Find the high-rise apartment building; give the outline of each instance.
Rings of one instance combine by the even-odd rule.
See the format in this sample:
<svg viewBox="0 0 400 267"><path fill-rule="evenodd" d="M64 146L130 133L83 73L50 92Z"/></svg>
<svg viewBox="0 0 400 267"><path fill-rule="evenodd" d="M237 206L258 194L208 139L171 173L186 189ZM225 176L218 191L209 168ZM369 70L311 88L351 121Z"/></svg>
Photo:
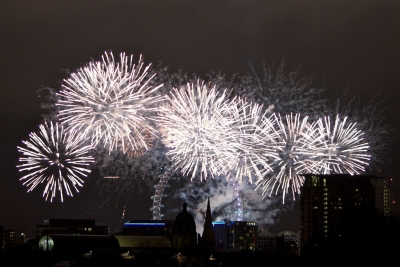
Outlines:
<svg viewBox="0 0 400 267"><path fill-rule="evenodd" d="M392 206L390 180L385 178L370 176L330 175L306 175L304 184L301 193L301 238L302 254L305 255L313 251L327 251L331 252L340 249L344 250L350 247L354 249L368 249L368 243L378 239L384 226L384 218L390 216Z"/></svg>

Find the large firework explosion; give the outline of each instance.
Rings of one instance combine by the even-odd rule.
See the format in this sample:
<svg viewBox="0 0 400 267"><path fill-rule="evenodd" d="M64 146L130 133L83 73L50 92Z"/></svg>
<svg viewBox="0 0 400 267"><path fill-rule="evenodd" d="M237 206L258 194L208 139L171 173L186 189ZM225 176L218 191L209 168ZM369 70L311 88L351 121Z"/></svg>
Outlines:
<svg viewBox="0 0 400 267"><path fill-rule="evenodd" d="M232 92L246 100L250 100L267 108L269 112L277 112L281 114L300 113L315 121L324 114L330 114L334 112L327 112L326 100L321 95L322 90L312 86L312 82L308 77L302 78L298 70L287 73L283 71L283 63L276 68L270 67L264 68L260 76L254 72L250 75L236 76L231 79L221 74L212 74L207 76L207 80L218 88L233 88ZM97 145L96 152L96 166L104 176L117 176L126 178L113 181L101 180L106 186L124 188L126 179L132 179L155 184L158 178L162 176L166 168L158 166L171 164L172 154L164 155L169 151L176 149L170 146L170 138L168 128L162 126L161 131L167 137L162 140L164 144L153 146L149 151L142 147L134 148L128 146L122 147L122 140L115 147L116 149L109 154L109 147L104 149ZM280 171L278 160L269 160L262 164L250 164L255 161L253 156L259 157L263 151L255 149L260 137L248 134L242 136L244 142L235 145L236 156L231 158L228 165L219 161L215 173L210 167L209 162L203 161L209 174L228 173L224 178L209 179L206 183L200 183L205 186L213 185L220 189L209 191L202 200L206 201L207 197L220 199L220 203L240 203L239 198L232 199L234 188L225 177L258 179L261 183L269 179ZM275 193L282 194L284 189L276 184L272 194L263 194L272 197L259 202L259 195L252 191L252 187L243 179L243 183L236 183L236 187L243 199L244 205L250 205L247 210L259 215L256 221L262 222L264 217L269 218L276 215L279 209L270 210L269 203L278 203ZM181 72L170 74L167 68L159 69L151 68L148 75L148 85L155 87L162 83L167 84L156 92L164 91L162 93L178 96L176 88L182 88L188 81L195 84L200 77L195 74L191 75ZM257 127L252 128L247 126L239 129L246 133L254 133L263 128L266 132L259 135L272 136L279 132L279 127L263 125L265 118L269 118L271 123L276 124L279 119L274 120L273 116L268 116L262 113L263 120L255 120ZM239 110L240 120L234 119L233 125L251 125L252 116L242 116L243 110ZM203 156L200 160L197 171L194 171L194 166L185 173L190 176L205 177L206 173L201 171ZM197 187L199 184L189 183L182 179L173 191L182 192L187 187ZM272 146L276 153L281 153L278 149L277 137ZM255 105L245 104L248 108L244 111L249 114L248 110L256 110ZM121 153L140 155L144 153L141 157L131 158ZM292 189L292 183L282 196L285 197ZM224 204L219 204L215 206L219 211ZM247 144L247 150L241 148L242 144ZM189 157L185 163L194 162ZM110 194L106 193L102 195L108 198ZM365 132L365 127L357 126ZM267 166L271 167L275 171L270 171ZM282 175L282 181L288 178ZM232 112L232 106L227 108ZM261 170L261 176L256 170ZM186 183L183 189L181 183ZM161 140L155 139L156 144ZM309 161L310 165L316 161ZM63 109L62 105L56 108ZM115 190L116 193L124 190ZM227 191L226 195L220 192ZM254 199L250 204L249 199ZM63 98L59 94L57 98ZM143 135L149 131L143 131ZM111 192L109 189L103 192ZM365 121L364 126L369 124ZM176 176L181 175L176 172ZM249 208L254 206L259 208ZM216 94L222 95L222 92Z"/></svg>
<svg viewBox="0 0 400 267"><path fill-rule="evenodd" d="M279 116L277 124L277 133L276 146L279 156L275 161L274 174L263 177L257 181L257 188L262 188L262 193L263 197L270 196L274 193L282 192L283 202L284 204L286 195L290 190L295 200L295 192L299 193L302 185L304 181L303 174L309 173L322 174L347 173L352 175L362 173L369 164L370 155L368 151L369 146L364 141L362 137L363 133L355 127L357 123L347 123L347 118L341 119L337 115L333 126L329 117L325 117L317 121L317 123L309 123L307 116L301 119L300 114L294 115L286 115L286 122Z"/></svg>
<svg viewBox="0 0 400 267"><path fill-rule="evenodd" d="M79 69L63 82L62 89L58 95L59 117L63 124L67 124L68 129L81 131L90 138L92 145L96 147L101 141L110 151L119 148L124 152L129 151L142 151L148 149L148 143L147 136L156 136L156 131L152 124L154 120L152 113L157 109L155 105L163 99L155 93L162 85L153 86L149 84L155 74L149 77L148 72L151 65L144 66L141 56L138 63L134 65L133 56L128 57L124 53L120 53L120 61L116 62L112 53L105 53L101 61L93 62Z"/></svg>
<svg viewBox="0 0 400 267"><path fill-rule="evenodd" d="M365 172L365 167L369 165L371 155L368 153L369 145L364 141L363 132L356 128L356 122L348 122L348 118L341 119L338 115L336 118L332 123L330 117L325 117L322 119L318 120L318 135L323 145L320 152L316 157L318 161L319 169L315 172L324 174L337 173L347 173L351 175L359 174Z"/></svg>
<svg viewBox="0 0 400 267"><path fill-rule="evenodd" d="M388 107L387 102L387 96L385 96L381 93L376 94L368 100L362 100L358 97L349 97L347 90L342 97L337 99L337 101L332 105L331 117L333 117L337 114L339 114L341 118L348 117L353 122L357 122L357 129L361 130L364 133L362 137L369 145L368 153L371 155L369 165L365 170L369 172L381 172L381 168L385 160L387 160L391 145L394 139L393 130L392 126L387 124L387 119L385 115Z"/></svg>
<svg viewBox="0 0 400 267"><path fill-rule="evenodd" d="M18 150L22 155L19 160L21 164L16 166L20 172L29 172L20 179L24 185L28 187L28 192L33 191L39 184L46 183L43 193L43 197L47 200L50 198L51 203L58 190L62 202L64 198L64 193L69 196L73 196L72 188L79 193L78 187L82 187L84 182L83 178L87 176L90 172L89 165L95 160L89 154L90 146L85 143L85 138L80 134L75 131L65 132L62 126L57 123L50 122L50 125L46 122L39 126L39 133L32 132L29 136L29 140L23 142L24 146L17 146Z"/></svg>
<svg viewBox="0 0 400 267"><path fill-rule="evenodd" d="M274 193L277 194L279 190L282 192L284 204L286 194L291 190L294 199L296 192L300 192L300 188L303 183L304 177L300 174L311 173L315 170L314 164L310 161L313 154L313 147L316 141L314 128L308 121L308 117L301 118L300 114L293 115L286 115L284 121L279 114L276 118L277 119L275 132L277 133L274 143L278 156L274 162L274 172L270 175L260 178L257 182L257 188L262 187L262 193L263 197L270 196Z"/></svg>
<svg viewBox="0 0 400 267"><path fill-rule="evenodd" d="M275 147L274 147L276 132L273 125L276 121L272 116L268 116L269 110L263 111L263 107L257 104L247 103L242 98L232 103L232 112L234 115L235 123L233 126L234 131L237 131L237 146L238 158L237 163L230 173L237 181L241 182L245 176L252 184L255 175L256 180L265 175L273 170L271 166L272 160L277 159L278 157Z"/></svg>
<svg viewBox="0 0 400 267"><path fill-rule="evenodd" d="M165 137L165 143L168 150L167 154L177 169L180 169L184 175L190 174L192 179L199 173L200 180L206 179L209 174L212 176L223 174L234 166L237 158L234 142L235 138L235 132L232 127L235 122L230 109L231 104L226 96L226 92L219 93L214 85L211 89L203 82L198 81L196 85L190 84L183 88L179 89L174 88L171 93L167 97L167 103L160 108L160 117L159 122Z"/></svg>

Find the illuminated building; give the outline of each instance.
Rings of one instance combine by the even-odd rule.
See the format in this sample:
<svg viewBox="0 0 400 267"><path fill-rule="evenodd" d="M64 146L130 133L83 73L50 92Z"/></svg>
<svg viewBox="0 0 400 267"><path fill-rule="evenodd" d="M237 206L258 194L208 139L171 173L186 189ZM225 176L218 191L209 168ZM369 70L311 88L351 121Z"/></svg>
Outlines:
<svg viewBox="0 0 400 267"><path fill-rule="evenodd" d="M390 217L393 213L393 194L392 190L394 189L392 187L393 179L391 178L372 177L374 178L371 178L371 182L373 185L375 189L375 206L378 211L386 217Z"/></svg>
<svg viewBox="0 0 400 267"><path fill-rule="evenodd" d="M38 240L45 235L108 235L108 226L95 226L95 220L66 219L50 219L48 224L38 225L36 227L36 236Z"/></svg>
<svg viewBox="0 0 400 267"><path fill-rule="evenodd" d="M167 237L171 239L174 220L132 220L124 223L123 228L123 235L138 236L163 236Z"/></svg>
<svg viewBox="0 0 400 267"><path fill-rule="evenodd" d="M258 228L256 222L234 221L230 221L227 220L219 222L213 222L213 226L215 237L216 246L216 250L221 251L233 251L254 250L256 249L257 235L257 230Z"/></svg>
<svg viewBox="0 0 400 267"><path fill-rule="evenodd" d="M15 244L17 240L17 238L15 230L14 230L6 229L8 230L3 230L3 241L2 245L4 249L5 248L9 245Z"/></svg>
<svg viewBox="0 0 400 267"><path fill-rule="evenodd" d="M388 179L372 176L328 175L306 175L304 184L301 193L301 238L302 254L305 255L316 252L326 252L341 251L341 253L347 249L360 250L358 251L369 249L367 244L371 244L375 240L382 239L384 229L383 218L390 215L391 205L388 204L391 197L389 181Z"/></svg>

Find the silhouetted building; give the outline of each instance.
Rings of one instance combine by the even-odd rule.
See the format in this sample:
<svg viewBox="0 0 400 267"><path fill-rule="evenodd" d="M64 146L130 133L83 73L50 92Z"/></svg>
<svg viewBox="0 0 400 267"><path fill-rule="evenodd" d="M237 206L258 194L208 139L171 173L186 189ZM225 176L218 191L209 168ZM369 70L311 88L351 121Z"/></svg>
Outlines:
<svg viewBox="0 0 400 267"><path fill-rule="evenodd" d="M170 248L172 247L170 239L164 236L141 236L121 235L117 235L114 237L116 237L118 241L121 248L130 248L128 249L137 248L141 249L146 248Z"/></svg>
<svg viewBox="0 0 400 267"><path fill-rule="evenodd" d="M256 250L264 253L269 255L282 256L298 256L300 252L300 241L299 234L292 231L282 231L276 234L272 234L268 232L259 232L257 238L257 246Z"/></svg>
<svg viewBox="0 0 400 267"><path fill-rule="evenodd" d="M257 238L257 242L256 249L257 251L265 253L269 255L275 255L280 254L282 250L283 252L284 246L284 237L270 234L261 234L259 233Z"/></svg>
<svg viewBox="0 0 400 267"><path fill-rule="evenodd" d="M296 233L292 231L282 231L275 235L282 238L283 236L283 249L282 253L285 255L294 255L299 256L300 254L300 237L299 233Z"/></svg>
<svg viewBox="0 0 400 267"><path fill-rule="evenodd" d="M0 250L3 249L4 249L3 236L4 227L2 226L0 226Z"/></svg>
<svg viewBox="0 0 400 267"><path fill-rule="evenodd" d="M395 178L390 178L390 182L394 185L392 187L393 199L392 203L393 215L398 219L400 219L400 178L399 180L396 176Z"/></svg>
<svg viewBox="0 0 400 267"><path fill-rule="evenodd" d="M333 253L337 252L344 253L350 250L355 253L371 249L372 243L377 241L380 237L384 227L383 221L384 215L390 215L390 205L387 205L388 191L388 183L387 179L371 176L329 175L306 175L304 184L301 193L301 243L303 255L320 252L326 252Z"/></svg>
<svg viewBox="0 0 400 267"><path fill-rule="evenodd" d="M257 230L258 228L255 222L235 221L231 221L225 220L220 222L214 222L213 227L215 236L216 250L221 251L233 251L254 250L256 249L257 237Z"/></svg>
<svg viewBox="0 0 400 267"><path fill-rule="evenodd" d="M208 198L206 214L204 225L203 232L201 239L201 245L203 250L208 251L214 251L215 247L215 238L213 228L211 210L210 205L210 201Z"/></svg>
<svg viewBox="0 0 400 267"><path fill-rule="evenodd" d="M187 203L183 203L183 211L178 214L174 222L172 234L172 242L173 248L184 251L188 251L192 250L196 247L197 243L197 238L196 227L195 222L193 217L187 210Z"/></svg>
<svg viewBox="0 0 400 267"><path fill-rule="evenodd" d="M108 226L95 226L95 220L66 219L50 219L48 224L40 225L36 225L36 236L38 241L42 236L47 235L55 234L62 235L108 235L108 230L109 230Z"/></svg>
<svg viewBox="0 0 400 267"><path fill-rule="evenodd" d="M96 250L117 249L119 248L119 244L117 240L114 236L86 235L71 235L53 234L42 236L38 243L38 247L40 251L54 252L55 253L68 256L73 255L81 255L88 252Z"/></svg>
<svg viewBox="0 0 400 267"><path fill-rule="evenodd" d="M172 240L172 232L174 221L172 220L132 220L124 223L123 228L123 235L138 236L164 236Z"/></svg>

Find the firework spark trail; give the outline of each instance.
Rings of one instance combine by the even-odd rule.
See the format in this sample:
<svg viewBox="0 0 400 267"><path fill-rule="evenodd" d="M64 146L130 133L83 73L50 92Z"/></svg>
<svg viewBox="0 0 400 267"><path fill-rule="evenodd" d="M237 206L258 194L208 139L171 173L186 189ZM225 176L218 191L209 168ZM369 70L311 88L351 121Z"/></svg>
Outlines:
<svg viewBox="0 0 400 267"><path fill-rule="evenodd" d="M319 168L318 173L328 174L335 173L347 173L351 175L359 174L365 171L365 167L368 166L371 156L368 152L369 146L364 140L362 131L356 128L356 123L347 122L347 116L343 120L337 115L333 124L328 116L318 120L317 124L317 128L319 136L323 142L323 145L318 156L318 162Z"/></svg>
<svg viewBox="0 0 400 267"><path fill-rule="evenodd" d="M201 180L206 179L209 173L212 177L224 173L235 165L237 160L237 152L234 141L236 137L232 127L235 122L230 109L231 105L226 96L226 92L220 93L216 90L215 86L209 89L205 83L198 80L197 85L189 84L185 88L179 89L174 88L170 95L167 98L167 104L161 107L160 112L160 118L159 122L166 136L164 142L169 150L167 153L176 168L181 170L184 175L191 173L191 180L198 174Z"/></svg>
<svg viewBox="0 0 400 267"><path fill-rule="evenodd" d="M275 160L274 173L258 180L256 189L262 187L262 193L263 197L270 196L275 192L276 195L280 189L283 195L283 204L285 201L285 197L291 188L293 199L295 199L295 193L300 192L300 188L304 181L302 173L313 173L316 167L310 159L313 154L313 150L316 143L314 124L308 123L308 116L301 119L300 114L292 115L286 115L286 121L283 120L279 114L277 117L276 129L277 137L275 141L276 149L280 156Z"/></svg>
<svg viewBox="0 0 400 267"><path fill-rule="evenodd" d="M262 112L263 107L257 104L247 103L241 99L239 99L233 106L233 112L236 123L233 130L238 131L238 137L235 141L238 153L238 157L237 164L233 171L233 175L237 181L241 182L243 177L247 177L250 183L253 183L253 177L259 178L264 176L273 170L271 166L272 161L278 158L274 144L274 140L276 137L276 133L274 130L275 117L266 115L267 111L263 113Z"/></svg>
<svg viewBox="0 0 400 267"><path fill-rule="evenodd" d="M63 87L58 95L59 99L56 105L60 108L58 116L62 123L68 125L67 129L82 131L85 135L90 136L92 145L96 147L101 141L110 151L117 148L121 149L124 153L128 150L135 151L147 150L148 146L148 136L156 136L157 132L150 122L155 121L153 115L157 109L156 104L163 100L156 92L162 85L153 87L149 83L156 74L149 77L148 72L151 65L144 66L141 55L137 64L133 63L133 56L128 57L124 53L120 53L120 61L116 62L112 53L105 53L101 61L91 62L86 66L79 69L63 82Z"/></svg>
<svg viewBox="0 0 400 267"><path fill-rule="evenodd" d="M39 126L39 133L30 133L28 141L23 141L24 146L17 146L18 150L22 155L19 160L21 164L16 166L20 172L29 172L20 179L24 185L28 187L28 192L33 191L40 183L46 183L43 195L47 201L50 196L51 203L57 192L59 191L62 203L64 198L64 193L69 196L73 196L72 188L79 192L78 187L82 187L84 182L82 178L86 177L90 172L89 165L95 160L88 153L91 147L85 144L86 139L75 131L65 132L62 126L57 123L50 122L50 125L46 122Z"/></svg>

